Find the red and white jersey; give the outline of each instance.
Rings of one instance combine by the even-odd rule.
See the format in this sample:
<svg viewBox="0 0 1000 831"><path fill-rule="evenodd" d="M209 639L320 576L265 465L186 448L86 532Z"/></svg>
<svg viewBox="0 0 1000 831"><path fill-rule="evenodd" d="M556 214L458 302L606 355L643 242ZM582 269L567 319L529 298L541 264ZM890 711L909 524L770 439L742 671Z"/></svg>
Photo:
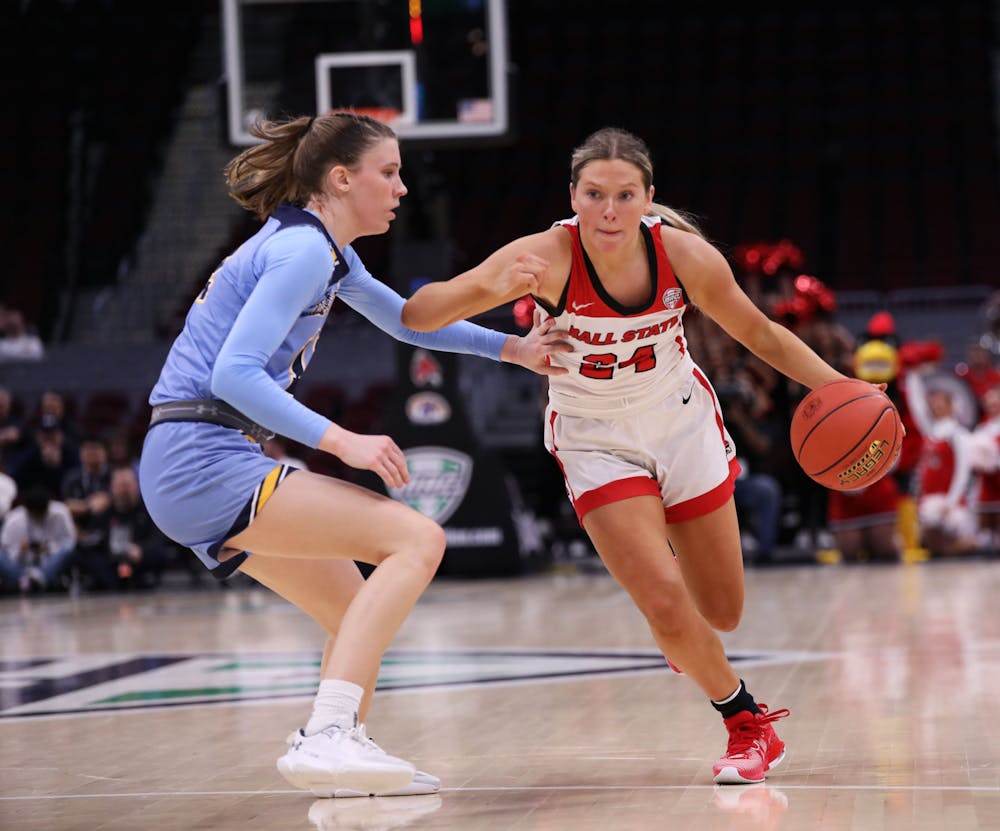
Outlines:
<svg viewBox="0 0 1000 831"><path fill-rule="evenodd" d="M648 253L651 282L648 296L636 306L625 306L609 295L582 245L577 216L557 223L571 235L572 261L570 275L557 308L535 298L544 318L555 318L557 328L568 332L576 351L553 356L552 363L569 368L569 374L549 377L549 400L556 411L569 415L598 416L638 409L661 400L692 379L693 362L689 356L682 321L688 297L672 269L662 243L659 217L643 217L641 231Z"/></svg>
<svg viewBox="0 0 1000 831"><path fill-rule="evenodd" d="M978 473L1000 473L1000 415L989 420L981 422L973 431L970 440L970 447L973 470Z"/></svg>
<svg viewBox="0 0 1000 831"><path fill-rule="evenodd" d="M973 470L976 474L979 482L978 501L978 509L992 512L1000 512L1000 415L978 425L973 432L970 443Z"/></svg>
<svg viewBox="0 0 1000 831"><path fill-rule="evenodd" d="M954 504L959 504L964 498L971 475L968 444L968 431L953 418L943 418L934 422L930 430L925 431L923 444L918 469L919 493L921 497L934 494L947 495Z"/></svg>

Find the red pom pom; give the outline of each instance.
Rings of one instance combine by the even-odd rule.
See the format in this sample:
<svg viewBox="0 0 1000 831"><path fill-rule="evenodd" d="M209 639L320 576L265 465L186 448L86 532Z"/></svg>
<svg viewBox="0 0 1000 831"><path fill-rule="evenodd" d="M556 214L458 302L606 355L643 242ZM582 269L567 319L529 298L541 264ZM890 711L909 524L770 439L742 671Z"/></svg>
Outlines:
<svg viewBox="0 0 1000 831"><path fill-rule="evenodd" d="M531 297L525 296L515 301L513 308L513 317L516 324L525 329L530 329L533 322L533 315L535 307L535 302Z"/></svg>
<svg viewBox="0 0 1000 831"><path fill-rule="evenodd" d="M874 338L882 338L896 335L896 328L893 316L888 311L880 311L873 315L868 322L867 327L867 333Z"/></svg>

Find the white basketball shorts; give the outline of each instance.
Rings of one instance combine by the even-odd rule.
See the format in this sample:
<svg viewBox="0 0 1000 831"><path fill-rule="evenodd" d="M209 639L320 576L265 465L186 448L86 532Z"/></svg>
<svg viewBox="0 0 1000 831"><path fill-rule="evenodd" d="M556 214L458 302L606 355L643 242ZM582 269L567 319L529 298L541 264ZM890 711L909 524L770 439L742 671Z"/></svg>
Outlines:
<svg viewBox="0 0 1000 831"><path fill-rule="evenodd" d="M733 495L734 483L740 471L733 440L725 429L717 398L705 375L695 366L691 379L661 400L625 413L588 416L559 414L550 403L546 412L545 445L562 469L570 499L581 523L587 512L604 505L642 495L655 495L662 500L668 524L702 517L722 506Z"/></svg>

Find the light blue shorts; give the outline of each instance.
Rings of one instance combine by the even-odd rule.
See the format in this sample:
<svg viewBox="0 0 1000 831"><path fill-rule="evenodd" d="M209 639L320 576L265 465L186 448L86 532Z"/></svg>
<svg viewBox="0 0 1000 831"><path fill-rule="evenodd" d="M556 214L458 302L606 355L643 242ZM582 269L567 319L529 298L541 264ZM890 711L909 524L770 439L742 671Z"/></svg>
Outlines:
<svg viewBox="0 0 1000 831"><path fill-rule="evenodd" d="M162 532L175 541L192 549L204 565L220 580L228 576L246 559L247 552L235 555L221 563L216 559L225 541L247 527L276 488L293 469L266 456L260 446L235 429L202 422L164 422L152 427L146 435L140 462L140 485L143 501L153 520Z"/></svg>

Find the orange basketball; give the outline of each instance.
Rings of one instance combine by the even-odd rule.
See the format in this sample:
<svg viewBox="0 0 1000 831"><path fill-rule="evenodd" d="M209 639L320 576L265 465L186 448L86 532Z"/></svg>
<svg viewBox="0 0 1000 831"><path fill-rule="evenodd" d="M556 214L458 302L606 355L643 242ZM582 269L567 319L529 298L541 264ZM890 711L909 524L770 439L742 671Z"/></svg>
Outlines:
<svg viewBox="0 0 1000 831"><path fill-rule="evenodd" d="M793 452L798 463L809 477L828 488L842 491L859 489L875 483L890 471L895 464L901 448L903 429L897 409L886 395L867 382L855 379L831 381L811 391L799 404L792 418L790 437Z"/></svg>

